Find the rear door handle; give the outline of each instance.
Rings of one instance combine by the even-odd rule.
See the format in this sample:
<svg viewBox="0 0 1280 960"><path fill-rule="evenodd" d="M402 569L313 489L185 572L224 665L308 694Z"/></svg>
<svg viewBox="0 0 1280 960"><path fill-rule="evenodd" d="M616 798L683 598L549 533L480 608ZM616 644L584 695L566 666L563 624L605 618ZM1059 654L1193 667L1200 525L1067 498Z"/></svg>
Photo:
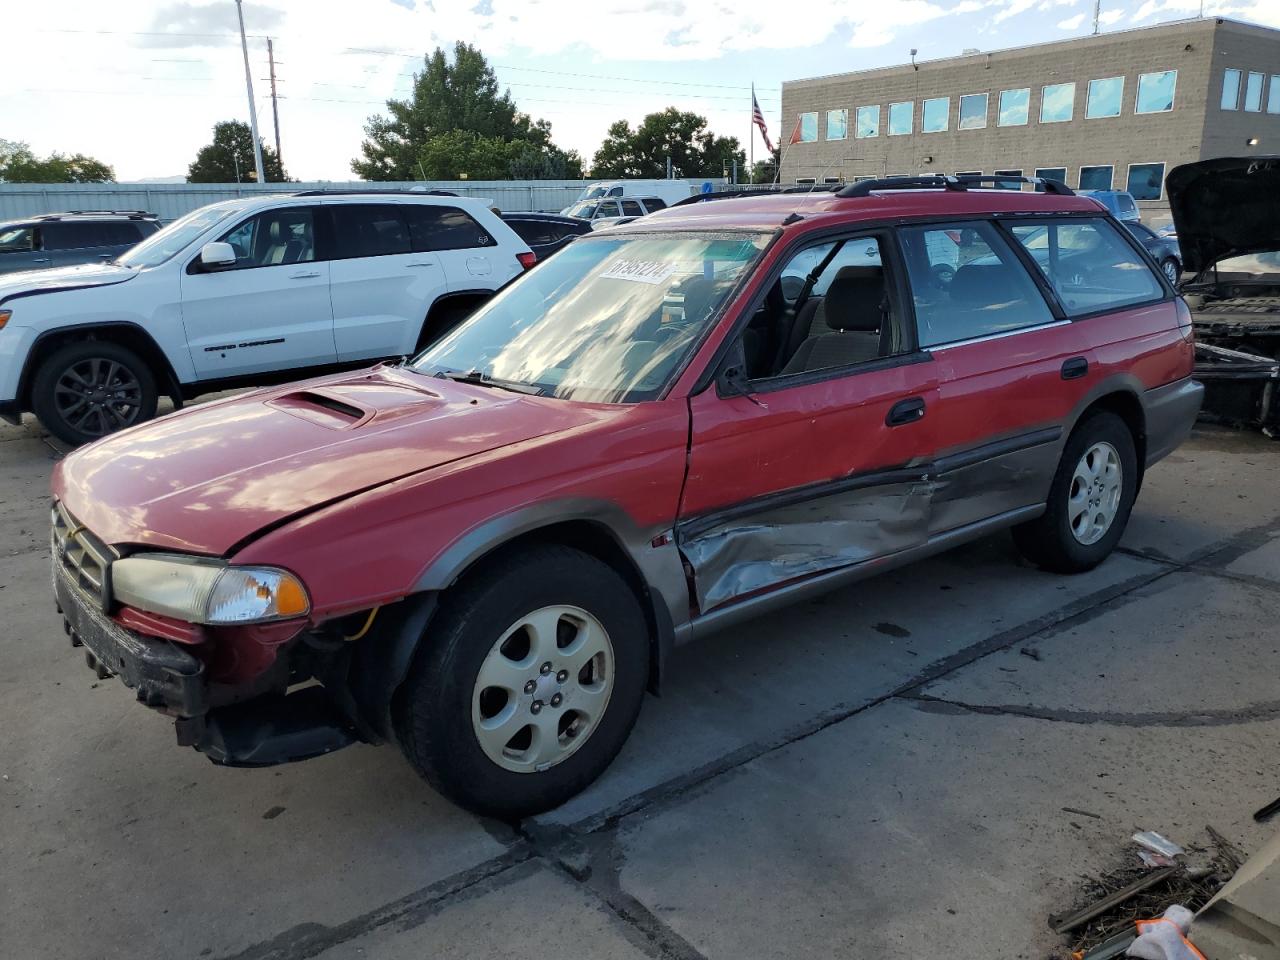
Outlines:
<svg viewBox="0 0 1280 960"><path fill-rule="evenodd" d="M316 278L322 275L317 270L312 272L301 272L290 275L290 279L305 279Z"/></svg>
<svg viewBox="0 0 1280 960"><path fill-rule="evenodd" d="M1069 380L1081 378L1087 375L1089 367L1088 360L1084 357L1075 357L1065 361L1062 365L1061 370L1061 378L1064 380Z"/></svg>
<svg viewBox="0 0 1280 960"><path fill-rule="evenodd" d="M51 258L36 258L30 262L37 263L47 263L51 262Z"/></svg>
<svg viewBox="0 0 1280 960"><path fill-rule="evenodd" d="M892 427L916 422L924 417L926 410L926 405L924 399L920 397L913 397L899 401L892 406L887 415L885 421L886 425Z"/></svg>
<svg viewBox="0 0 1280 960"><path fill-rule="evenodd" d="M406 264L406 268L431 267L435 265L433 262L415 262Z"/></svg>

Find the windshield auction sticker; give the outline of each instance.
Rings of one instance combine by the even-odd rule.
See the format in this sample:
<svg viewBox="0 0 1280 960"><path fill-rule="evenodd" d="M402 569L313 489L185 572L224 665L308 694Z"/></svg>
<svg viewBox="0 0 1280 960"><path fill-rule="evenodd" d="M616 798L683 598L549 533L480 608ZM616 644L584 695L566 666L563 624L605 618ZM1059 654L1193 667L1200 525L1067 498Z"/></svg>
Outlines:
<svg viewBox="0 0 1280 960"><path fill-rule="evenodd" d="M608 269L600 275L601 278L626 280L654 285L664 284L677 270L680 264L673 262L638 260L621 258L612 262Z"/></svg>

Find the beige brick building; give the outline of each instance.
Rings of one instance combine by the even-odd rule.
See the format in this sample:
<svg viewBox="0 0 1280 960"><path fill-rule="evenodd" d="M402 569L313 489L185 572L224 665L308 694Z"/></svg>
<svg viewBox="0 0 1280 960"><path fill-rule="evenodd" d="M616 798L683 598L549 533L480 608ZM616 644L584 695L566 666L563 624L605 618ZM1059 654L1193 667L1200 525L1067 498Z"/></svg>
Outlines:
<svg viewBox="0 0 1280 960"><path fill-rule="evenodd" d="M1163 177L1180 163L1216 156L1280 153L1280 31L1220 18L1202 18L1037 45L783 83L783 128L788 137L798 125L802 141L784 147L781 180L785 183L827 182L879 176L969 172L1038 174L1065 180L1071 188L1127 189L1139 198L1145 220L1167 219Z"/></svg>

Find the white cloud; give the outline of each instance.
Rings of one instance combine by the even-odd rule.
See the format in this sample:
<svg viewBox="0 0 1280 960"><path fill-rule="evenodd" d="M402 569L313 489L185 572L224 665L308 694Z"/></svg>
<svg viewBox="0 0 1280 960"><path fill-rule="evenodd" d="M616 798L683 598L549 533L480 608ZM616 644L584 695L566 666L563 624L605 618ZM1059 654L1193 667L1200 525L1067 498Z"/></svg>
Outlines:
<svg viewBox="0 0 1280 960"><path fill-rule="evenodd" d="M1078 14L1060 21L1056 24L1059 29L1070 31L1075 30L1083 24L1085 17L1085 13L1078 13Z"/></svg>

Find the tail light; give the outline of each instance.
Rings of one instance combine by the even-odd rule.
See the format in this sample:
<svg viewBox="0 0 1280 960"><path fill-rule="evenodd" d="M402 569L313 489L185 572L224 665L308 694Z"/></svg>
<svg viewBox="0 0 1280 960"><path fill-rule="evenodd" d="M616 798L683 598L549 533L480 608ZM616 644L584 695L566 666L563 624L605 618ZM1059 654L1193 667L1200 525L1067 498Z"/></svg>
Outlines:
<svg viewBox="0 0 1280 960"><path fill-rule="evenodd" d="M537 260L537 255L533 252L523 252L516 255L519 262L522 268L527 271L534 266Z"/></svg>
<svg viewBox="0 0 1280 960"><path fill-rule="evenodd" d="M1189 342L1194 342L1194 332L1192 312L1183 298L1179 296L1175 300L1179 332L1183 339Z"/></svg>

